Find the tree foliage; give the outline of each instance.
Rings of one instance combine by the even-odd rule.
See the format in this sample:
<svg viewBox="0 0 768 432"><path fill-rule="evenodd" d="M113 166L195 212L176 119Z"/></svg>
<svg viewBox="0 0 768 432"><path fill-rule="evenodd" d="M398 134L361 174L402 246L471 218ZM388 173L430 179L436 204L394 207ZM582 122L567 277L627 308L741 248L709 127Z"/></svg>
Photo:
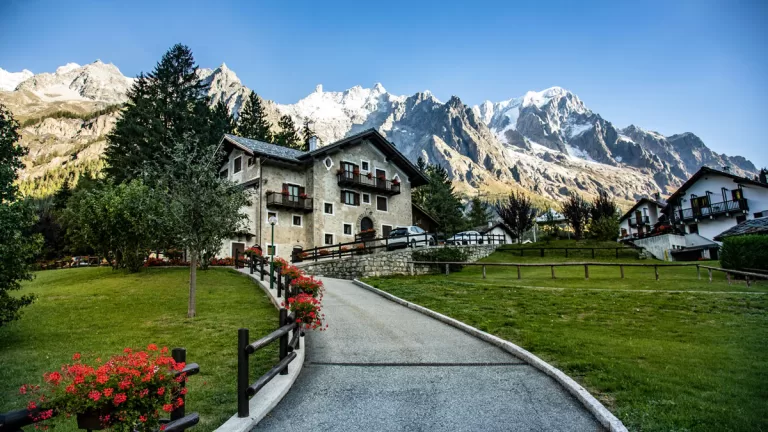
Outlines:
<svg viewBox="0 0 768 432"><path fill-rule="evenodd" d="M273 142L274 137L272 131L272 125L267 118L266 110L263 105L263 101L255 92L251 92L248 98L244 104L239 116L236 130L238 135L247 138L261 141L269 143Z"/></svg>
<svg viewBox="0 0 768 432"><path fill-rule="evenodd" d="M565 217L567 224L573 229L575 240L581 240L584 236L585 230L589 222L592 209L591 204L580 196L573 194L562 204L560 213Z"/></svg>
<svg viewBox="0 0 768 432"><path fill-rule="evenodd" d="M317 136L315 132L312 128L309 120L305 119L302 129L302 135L304 143L306 150L309 150L310 146L310 139Z"/></svg>
<svg viewBox="0 0 768 432"><path fill-rule="evenodd" d="M604 191L602 189L592 203L590 213L592 219L597 220L605 217L612 218L616 218L619 208L613 199Z"/></svg>
<svg viewBox="0 0 768 432"><path fill-rule="evenodd" d="M32 303L34 295L12 296L8 292L21 289L21 281L31 279L30 263L38 252L42 242L39 235L31 235L31 230L35 222L35 211L30 201L21 199L15 182L22 167L21 157L25 155L26 149L16 143L19 138L17 122L4 105L0 104L0 326L20 318L21 308Z"/></svg>
<svg viewBox="0 0 768 432"><path fill-rule="evenodd" d="M514 234L516 239L521 239L523 234L532 228L538 211L533 205L529 197L521 192L511 192L506 200L501 200L494 204L494 209L499 216Z"/></svg>
<svg viewBox="0 0 768 432"><path fill-rule="evenodd" d="M125 268L132 272L139 271L151 250L159 248L161 240L166 238L167 226L163 214L160 201L153 191L140 180L136 179L129 182L116 185L108 180L97 188L79 190L71 197L64 215L68 238L75 246L91 248L114 263L114 268Z"/></svg>
<svg viewBox="0 0 768 432"><path fill-rule="evenodd" d="M140 178L149 182L153 181L144 173L163 171L169 168L175 143L187 136L194 135L206 140L218 141L226 131L231 131L231 118L225 122L219 121L223 117L219 108L214 107L213 115L209 106L204 87L197 75L198 68L188 47L178 44L165 53L152 72L140 75L128 93L127 106L108 137L108 144L105 154L108 175L117 182Z"/></svg>
<svg viewBox="0 0 768 432"><path fill-rule="evenodd" d="M464 206L456 193L446 170L438 165L428 165L419 157L418 166L429 179L429 183L416 189L412 194L412 201L426 210L430 215L436 219L438 230L447 235L451 235L466 228L467 222L463 214Z"/></svg>
<svg viewBox="0 0 768 432"><path fill-rule="evenodd" d="M278 123L279 129L274 138L274 143L281 146L303 151L307 151L307 146L300 136L292 119L289 115L286 114L281 117Z"/></svg>
<svg viewBox="0 0 768 432"><path fill-rule="evenodd" d="M475 227L486 226L491 219L492 216L488 204L482 200L479 196L475 196L470 201L470 209L466 216L470 227Z"/></svg>

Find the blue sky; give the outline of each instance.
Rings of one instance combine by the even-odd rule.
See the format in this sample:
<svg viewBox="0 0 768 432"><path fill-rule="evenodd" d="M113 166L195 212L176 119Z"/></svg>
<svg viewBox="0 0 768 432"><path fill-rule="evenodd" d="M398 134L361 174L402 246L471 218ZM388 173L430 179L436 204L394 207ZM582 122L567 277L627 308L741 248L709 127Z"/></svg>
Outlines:
<svg viewBox="0 0 768 432"><path fill-rule="evenodd" d="M768 2L762 1L535 1L433 2L389 0L385 2L259 1L82 1L2 0L0 4L0 67L13 72L26 68L36 73L54 70L67 62L86 63L99 59L116 64L126 76L151 70L165 50L178 41L191 47L200 66L215 67L225 61L252 90L281 103L293 103L323 83L325 90L342 90L358 84L367 87L378 81L395 94L409 94L428 89L443 101L456 94L467 104L501 100L557 85L575 92L593 110L622 128L632 123L667 135L687 131L696 133L715 151L747 156L759 166L768 165L764 128L768 90Z"/></svg>

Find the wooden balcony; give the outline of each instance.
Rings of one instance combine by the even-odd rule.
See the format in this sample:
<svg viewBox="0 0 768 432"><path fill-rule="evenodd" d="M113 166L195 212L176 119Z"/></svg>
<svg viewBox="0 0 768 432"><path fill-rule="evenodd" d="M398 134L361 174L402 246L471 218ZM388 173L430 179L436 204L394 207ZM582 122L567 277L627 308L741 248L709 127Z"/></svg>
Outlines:
<svg viewBox="0 0 768 432"><path fill-rule="evenodd" d="M388 195L390 196L400 194L400 183L381 178L377 178L374 176L368 177L367 174L359 174L347 172L337 174L338 184L341 187L346 187L374 192L383 195Z"/></svg>
<svg viewBox="0 0 768 432"><path fill-rule="evenodd" d="M640 218L634 217L629 219L629 223L630 227L635 227L647 225L650 225L649 218L649 216L643 216Z"/></svg>
<svg viewBox="0 0 768 432"><path fill-rule="evenodd" d="M313 212L313 199L308 197L303 197L294 195L290 195L274 192L267 192L266 196L267 200L266 204L267 208L291 210L306 213Z"/></svg>

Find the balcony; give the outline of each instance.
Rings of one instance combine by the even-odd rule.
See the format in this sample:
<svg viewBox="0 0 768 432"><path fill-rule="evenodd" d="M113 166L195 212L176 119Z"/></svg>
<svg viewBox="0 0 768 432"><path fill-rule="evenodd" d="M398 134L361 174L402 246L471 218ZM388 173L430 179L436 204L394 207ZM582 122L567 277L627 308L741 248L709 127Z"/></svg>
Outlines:
<svg viewBox="0 0 768 432"><path fill-rule="evenodd" d="M313 211L313 199L308 197L303 197L294 195L290 195L274 192L267 192L266 196L267 200L266 205L268 208L292 210L308 213Z"/></svg>
<svg viewBox="0 0 768 432"><path fill-rule="evenodd" d="M746 199L740 199L738 200L732 200L715 203L695 209L694 208L678 209L674 211L673 215L676 222L685 222L693 220L723 215L729 216L733 214L742 213L746 213L749 209L748 204Z"/></svg>
<svg viewBox="0 0 768 432"><path fill-rule="evenodd" d="M629 223L630 227L635 227L647 225L650 225L649 218L650 217L646 215L639 218L635 217L629 219Z"/></svg>
<svg viewBox="0 0 768 432"><path fill-rule="evenodd" d="M389 196L400 194L400 183L382 178L377 178L373 176L369 177L365 174L359 174L348 172L345 172L337 174L338 184L341 187L349 187L378 193L384 195L391 195Z"/></svg>

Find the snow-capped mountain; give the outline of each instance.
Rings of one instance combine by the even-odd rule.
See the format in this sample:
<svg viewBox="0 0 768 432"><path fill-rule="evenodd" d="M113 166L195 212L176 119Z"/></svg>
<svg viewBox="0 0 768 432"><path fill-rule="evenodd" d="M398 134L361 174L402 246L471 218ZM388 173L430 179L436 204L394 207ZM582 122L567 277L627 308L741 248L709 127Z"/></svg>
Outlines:
<svg viewBox="0 0 768 432"><path fill-rule="evenodd" d="M29 70L25 69L20 72L12 73L0 68L0 90L5 91L13 91L19 83L35 75Z"/></svg>
<svg viewBox="0 0 768 432"><path fill-rule="evenodd" d="M369 88L357 86L343 91L325 91L320 85L309 95L293 104L277 104L267 100L265 105L274 124L280 115L289 114L299 126L309 120L322 143L329 143L368 128L375 127L390 139L412 161L421 156L431 163L439 163L446 167L460 190L481 189L490 193L507 191L510 186L532 190L543 198L558 199L572 192L592 194L605 189L618 198L629 201L660 190L664 192L679 185L702 165L716 167L729 166L736 173L752 175L756 170L753 164L740 156L731 157L714 153L693 133L665 136L633 126L620 130L592 111L573 93L560 87L528 92L520 97L468 107L456 96L444 103L427 91L408 96L393 95L378 83ZM29 76L29 71L11 74L0 69L0 81L7 89L18 79L13 92L0 93L0 100L27 117L53 109L95 110L107 104L124 102L134 79L123 76L115 66L98 61L84 66L71 63L52 72ZM87 121L47 118L22 130L22 137L31 149L26 177L34 177L73 159L57 157L73 146L89 158L98 157L118 113L112 113ZM199 69L198 73L213 103L223 101L234 114L238 113L251 90L244 86L233 70L224 64L214 69ZM51 135L62 142L50 146ZM48 160L44 166L33 163L40 160Z"/></svg>

